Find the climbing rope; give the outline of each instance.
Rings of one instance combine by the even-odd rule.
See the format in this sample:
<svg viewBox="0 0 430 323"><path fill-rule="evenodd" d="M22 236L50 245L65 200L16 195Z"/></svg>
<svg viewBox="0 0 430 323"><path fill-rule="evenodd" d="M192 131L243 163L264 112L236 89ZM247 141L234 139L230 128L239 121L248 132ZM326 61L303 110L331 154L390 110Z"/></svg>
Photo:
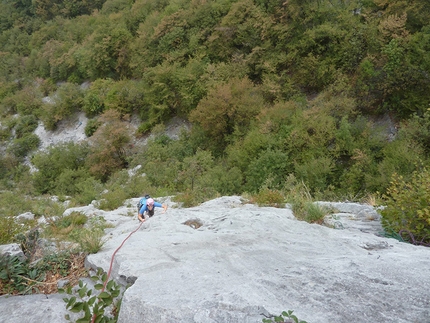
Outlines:
<svg viewBox="0 0 430 323"><path fill-rule="evenodd" d="M124 244L131 236L133 234L139 230L141 226L144 222L141 222L138 227L127 236L123 241L119 247L115 250L113 254L110 262L110 266L107 275L107 277L104 283L100 293L101 293L104 291L109 280L109 279L112 269L114 258L116 254L121 248ZM91 323L94 323L96 318L96 314L94 312Z"/></svg>

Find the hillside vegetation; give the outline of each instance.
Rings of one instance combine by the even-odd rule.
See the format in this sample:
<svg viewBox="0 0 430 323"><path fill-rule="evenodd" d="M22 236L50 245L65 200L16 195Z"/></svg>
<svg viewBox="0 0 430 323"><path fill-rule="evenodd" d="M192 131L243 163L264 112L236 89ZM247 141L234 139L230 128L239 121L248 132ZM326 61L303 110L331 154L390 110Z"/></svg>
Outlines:
<svg viewBox="0 0 430 323"><path fill-rule="evenodd" d="M149 193L154 196L173 195L187 207L220 195L243 194L262 205L281 205L288 200L306 212L306 202L314 199L369 201L389 205L384 214L384 226L397 232L403 229L430 243L429 168L430 144L430 2L426 0L305 0L99 0L95 1L61 0L5 0L0 3L0 184L1 240L8 243L21 228L11 223L10 217L29 210L37 216L59 215L61 210L52 200L39 198L54 195L75 204L86 204L97 198L105 209L117 208L125 199ZM90 140L84 143L70 143L39 151L40 140L34 132L39 123L52 130L78 112L84 112L90 119L85 129ZM192 122L192 130L173 140L164 134L163 124L175 116ZM131 116L138 116L141 122L137 132L131 134L126 126ZM144 147L133 145L133 138L145 136L154 134ZM131 178L127 170L143 165ZM31 173L28 161L39 170Z"/></svg>

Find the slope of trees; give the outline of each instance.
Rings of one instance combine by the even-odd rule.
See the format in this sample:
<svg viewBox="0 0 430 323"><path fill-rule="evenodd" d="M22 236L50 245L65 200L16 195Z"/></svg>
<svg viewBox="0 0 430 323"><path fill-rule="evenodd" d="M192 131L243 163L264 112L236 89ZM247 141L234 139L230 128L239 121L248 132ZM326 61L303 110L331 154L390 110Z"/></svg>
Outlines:
<svg viewBox="0 0 430 323"><path fill-rule="evenodd" d="M5 152L0 158L0 180L4 188L19 187L24 182L28 193L82 194L89 185L86 180L107 185L117 171L142 163L148 175L146 184L155 190L162 188L174 193L183 192L198 202L218 194L256 193L263 189L288 190L292 182L305 184L311 193L322 198L337 196L358 197L371 193L378 195L386 192L394 173L406 180L429 161L430 51L430 3L426 0L404 1L371 0L357 1L309 0L305 1L243 0L126 0L88 1L23 0L0 3L0 139ZM88 134L94 134L93 144L79 149L87 161L78 165L59 159L52 161L57 152L37 153L37 139L32 132L34 122L42 121L49 130L78 111L84 111L91 120ZM139 131L131 136L141 136L158 129L174 115L192 121L193 129L174 142L160 133L143 151L130 148L130 134L121 127L131 114L141 117ZM55 175L71 183L71 190L52 183L51 175L44 171L44 163L54 163ZM41 171L31 175L22 162L33 157ZM394 122L390 133L377 125L383 115ZM53 98L51 104L41 99L46 96ZM68 153L78 148L62 147ZM89 81L89 88L78 86Z"/></svg>

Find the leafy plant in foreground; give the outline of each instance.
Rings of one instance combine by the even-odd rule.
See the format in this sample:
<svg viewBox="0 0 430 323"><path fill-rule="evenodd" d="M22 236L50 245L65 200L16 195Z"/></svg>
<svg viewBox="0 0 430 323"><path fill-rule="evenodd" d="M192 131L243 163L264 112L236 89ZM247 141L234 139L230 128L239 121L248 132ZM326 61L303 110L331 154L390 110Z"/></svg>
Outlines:
<svg viewBox="0 0 430 323"><path fill-rule="evenodd" d="M289 311L284 311L278 316L274 316L272 320L272 318L267 318L262 320L263 323L281 322L282 323L307 323L306 321L300 320L294 315L292 310L287 310Z"/></svg>
<svg viewBox="0 0 430 323"><path fill-rule="evenodd" d="M99 267L96 274L90 278L95 282L94 288L97 290L103 290L99 295L93 295L94 290L89 287L81 281L79 283L79 288L75 290L70 286L65 290L63 289L59 289L59 293L66 293L72 297L63 298L66 304L66 308L71 312L75 313L79 313L83 312L83 316L76 321L76 323L88 323L95 315L95 322L100 323L113 323L117 322L121 300L120 296L121 292L120 286L116 282L112 280L107 281L107 274ZM72 321L70 315L66 314L65 318L70 321ZM111 310L110 314L104 312L108 309ZM103 289L104 285L106 285L104 290Z"/></svg>

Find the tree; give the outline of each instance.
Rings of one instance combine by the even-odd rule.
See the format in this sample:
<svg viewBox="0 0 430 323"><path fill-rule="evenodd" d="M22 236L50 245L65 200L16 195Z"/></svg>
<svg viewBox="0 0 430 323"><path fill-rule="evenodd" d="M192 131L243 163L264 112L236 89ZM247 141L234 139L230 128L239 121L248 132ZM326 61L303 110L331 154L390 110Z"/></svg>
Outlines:
<svg viewBox="0 0 430 323"><path fill-rule="evenodd" d="M104 182L108 180L109 176L116 171L127 166L127 146L131 139L127 128L121 120L120 113L114 110L108 110L101 115L99 119L103 125L99 127L92 137L91 151L88 157L87 162L91 174L96 178Z"/></svg>
<svg viewBox="0 0 430 323"><path fill-rule="evenodd" d="M228 83L219 85L210 91L206 97L200 101L196 109L190 113L190 120L199 124L213 141L217 147L223 149L227 142L243 137L249 126L264 106L264 101L260 89L252 84L247 78L242 79L231 79Z"/></svg>

